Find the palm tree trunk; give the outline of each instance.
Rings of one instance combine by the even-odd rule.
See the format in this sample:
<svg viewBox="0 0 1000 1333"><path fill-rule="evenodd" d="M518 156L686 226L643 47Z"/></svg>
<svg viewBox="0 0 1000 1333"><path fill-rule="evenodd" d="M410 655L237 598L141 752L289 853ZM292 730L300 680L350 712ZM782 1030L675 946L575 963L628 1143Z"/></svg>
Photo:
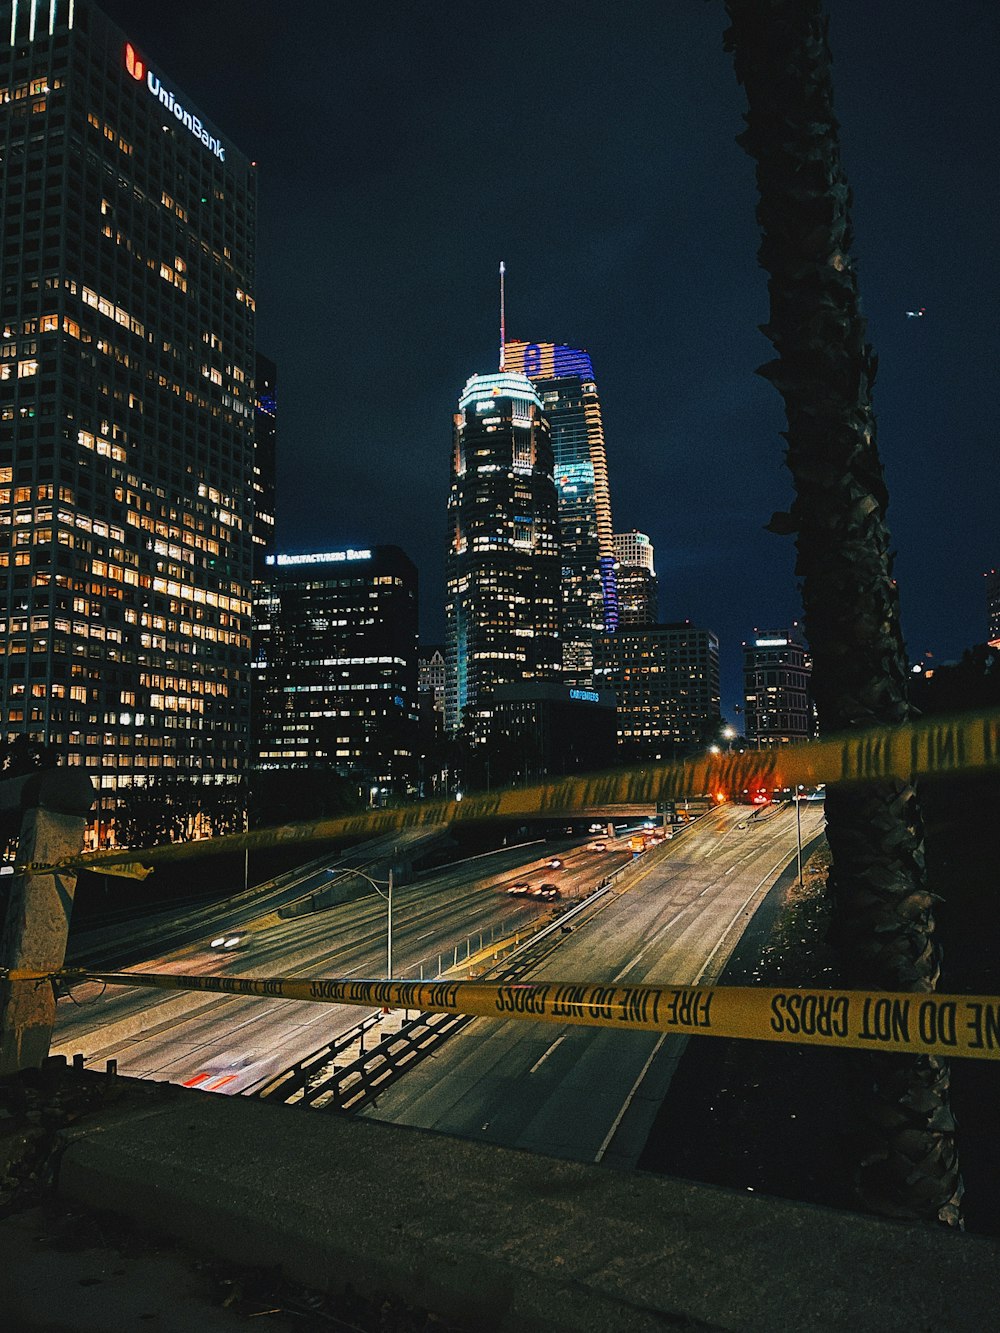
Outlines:
<svg viewBox="0 0 1000 1333"><path fill-rule="evenodd" d="M797 534L797 573L801 578L805 626L813 658L813 684L820 724L825 731L900 723L909 716L906 662L885 512L888 498L876 445L871 393L877 361L868 343L852 258L851 193L841 163L832 99L831 61L821 0L725 0L731 23L725 41L748 99L747 128L738 140L757 164L760 264L769 273L770 319L764 330L779 355L759 370L783 395L787 418L787 460L796 493L790 513L773 515L771 530ZM872 989L930 991L937 985L941 954L934 940L933 897L926 888L922 826L915 793L907 783L882 782L827 792L827 831L833 862L834 933L849 984ZM957 1222L961 1185L948 1100L948 1066L937 1057L871 1057L866 1139L856 1176L859 1195L874 1210L895 1216Z"/></svg>

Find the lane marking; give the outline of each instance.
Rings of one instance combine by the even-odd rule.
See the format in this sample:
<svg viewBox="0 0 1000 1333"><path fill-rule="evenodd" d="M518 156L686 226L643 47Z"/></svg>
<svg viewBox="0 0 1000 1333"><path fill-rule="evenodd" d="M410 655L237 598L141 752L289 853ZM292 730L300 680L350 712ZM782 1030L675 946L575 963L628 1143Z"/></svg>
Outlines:
<svg viewBox="0 0 1000 1333"><path fill-rule="evenodd" d="M529 1075L535 1072L565 1039L566 1033L556 1039L528 1071Z"/></svg>
<svg viewBox="0 0 1000 1333"><path fill-rule="evenodd" d="M696 977L693 984L698 985L718 951L727 938L735 923L743 913L765 883L781 868L781 871L790 864L791 856L786 852L758 883L739 908L721 935Z"/></svg>
<svg viewBox="0 0 1000 1333"><path fill-rule="evenodd" d="M653 1061L669 1034L663 1033L659 1037L625 1099L608 1132L601 1144L594 1159L595 1163L599 1163L603 1158L643 1081Z"/></svg>

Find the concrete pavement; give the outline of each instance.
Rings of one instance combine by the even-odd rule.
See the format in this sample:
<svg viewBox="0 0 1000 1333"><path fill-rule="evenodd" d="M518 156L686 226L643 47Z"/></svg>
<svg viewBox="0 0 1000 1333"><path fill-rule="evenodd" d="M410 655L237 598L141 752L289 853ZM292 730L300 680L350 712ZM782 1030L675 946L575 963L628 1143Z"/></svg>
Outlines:
<svg viewBox="0 0 1000 1333"><path fill-rule="evenodd" d="M397 1296L477 1331L570 1330L586 1333L674 1329L880 1333L994 1328L1000 1246L995 1242L660 1178L544 1158L404 1127L293 1109L240 1098L210 1098L186 1089L120 1079L117 1102L63 1130L57 1185L60 1200L104 1208L235 1262L280 1267L291 1278L322 1291L349 1284L374 1297Z"/></svg>

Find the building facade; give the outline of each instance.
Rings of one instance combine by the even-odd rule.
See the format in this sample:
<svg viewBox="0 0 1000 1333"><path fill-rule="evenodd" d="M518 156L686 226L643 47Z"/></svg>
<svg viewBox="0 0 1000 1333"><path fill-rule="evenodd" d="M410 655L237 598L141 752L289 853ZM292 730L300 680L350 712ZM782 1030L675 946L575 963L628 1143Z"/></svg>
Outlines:
<svg viewBox="0 0 1000 1333"><path fill-rule="evenodd" d="M490 785L542 781L548 777L597 771L611 766L617 761L616 700L614 692L552 682L524 681L499 686L494 693L489 746L491 764Z"/></svg>
<svg viewBox="0 0 1000 1333"><path fill-rule="evenodd" d="M618 619L610 495L602 413L589 353L554 343L505 342L505 368L527 376L536 387L551 429L560 536L563 676L568 683L589 684L593 678L593 640L598 634L614 632Z"/></svg>
<svg viewBox="0 0 1000 1333"><path fill-rule="evenodd" d="M721 723L721 705L718 639L714 633L683 623L619 626L617 633L598 640L596 678L602 688L612 689L618 698L617 734L621 755L628 760L669 759L705 744Z"/></svg>
<svg viewBox="0 0 1000 1333"><path fill-rule="evenodd" d="M659 586L654 566L654 549L648 536L636 530L614 535L614 548L617 570L619 621L620 625L648 625L658 623Z"/></svg>
<svg viewBox="0 0 1000 1333"><path fill-rule="evenodd" d="M442 730L445 708L446 678L444 645L428 645L420 650L418 658L418 694L422 701L426 700L426 708L441 718Z"/></svg>
<svg viewBox="0 0 1000 1333"><path fill-rule="evenodd" d="M276 526L277 416L277 370L275 362L257 352L256 362L254 416L255 429L252 485L254 501L253 542L253 571L255 580L264 577L267 565L267 558L275 554Z"/></svg>
<svg viewBox="0 0 1000 1333"><path fill-rule="evenodd" d="M994 647L1000 647L1000 573L996 569L992 569L985 574L987 624L987 642Z"/></svg>
<svg viewBox="0 0 1000 1333"><path fill-rule="evenodd" d="M417 570L397 546L271 556L266 580L257 587L255 602L255 644L253 670L254 764L263 769L325 769L357 781L359 788L404 792L413 782L417 709Z"/></svg>
<svg viewBox="0 0 1000 1333"><path fill-rule="evenodd" d="M0 712L7 737L27 733L100 776L101 811L90 840L108 841L119 797L158 774L179 773L226 784L243 776L248 758L253 436L255 185L253 166L149 57L87 0L0 0L0 519Z"/></svg>
<svg viewBox="0 0 1000 1333"><path fill-rule="evenodd" d="M814 734L813 709L810 693L811 660L797 625L789 629L755 633L755 638L743 644L746 742L752 748L766 748L805 741Z"/></svg>
<svg viewBox="0 0 1000 1333"><path fill-rule="evenodd" d="M524 375L502 372L471 377L463 390L454 424L448 516L445 721L449 733L464 727L475 743L487 739L491 696L499 684L522 679L555 679L561 671L560 622L560 563L557 506L549 425L536 389Z"/></svg>

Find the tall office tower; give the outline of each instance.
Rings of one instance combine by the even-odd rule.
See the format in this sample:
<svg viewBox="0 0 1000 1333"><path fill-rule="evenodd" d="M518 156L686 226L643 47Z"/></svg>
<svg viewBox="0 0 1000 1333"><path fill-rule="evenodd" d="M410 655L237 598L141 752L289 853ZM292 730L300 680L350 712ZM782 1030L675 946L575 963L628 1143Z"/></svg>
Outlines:
<svg viewBox="0 0 1000 1333"><path fill-rule="evenodd" d="M0 531L5 532L0 600L0 705L7 735L33 735L100 777L101 810L91 838L108 839L119 792L165 770L222 782L238 780L247 764L253 441L255 183L250 163L193 106L188 97L87 0L0 0L0 226L3 248L0 275Z"/></svg>
<svg viewBox="0 0 1000 1333"><path fill-rule="evenodd" d="M718 640L714 633L682 623L619 626L616 633L597 640L595 676L599 687L615 690L618 700L618 741L625 759L666 759L703 744L721 722L721 707Z"/></svg>
<svg viewBox="0 0 1000 1333"><path fill-rule="evenodd" d="M614 546L617 565L617 578L620 625L646 625L658 622L658 582L654 567L654 550L648 536L635 530L614 535Z"/></svg>
<svg viewBox="0 0 1000 1333"><path fill-rule="evenodd" d="M505 345L505 368L525 375L536 387L551 429L560 534L562 619L562 658L564 678L568 683L590 684L593 674L593 639L597 634L614 632L618 619L610 495L602 416L590 357L586 351L556 344L509 341Z"/></svg>
<svg viewBox="0 0 1000 1333"><path fill-rule="evenodd" d="M744 682L746 739L752 748L766 748L804 741L814 734L813 708L810 696L811 661L796 624L791 629L757 633L752 641L744 643Z"/></svg>
<svg viewBox="0 0 1000 1333"><path fill-rule="evenodd" d="M536 389L524 375L504 372L470 377L463 390L454 423L448 520L446 627L446 728L451 732L464 725L477 743L487 738L490 697L497 684L525 678L554 679L560 675L560 565L557 506L549 425Z"/></svg>
<svg viewBox="0 0 1000 1333"><path fill-rule="evenodd" d="M413 780L417 698L417 571L403 551L392 545L371 549L270 556L267 579L256 587L253 711L254 765L268 769L326 769L357 780L360 786L404 792Z"/></svg>
<svg viewBox="0 0 1000 1333"><path fill-rule="evenodd" d="M275 554L276 492L277 400L276 386L277 370L275 363L258 352L256 356L255 377L254 424L255 428L252 485L254 501L253 540L253 571L255 580L264 577L268 556Z"/></svg>
<svg viewBox="0 0 1000 1333"><path fill-rule="evenodd" d="M988 637L989 644L994 647L1000 647L1000 573L996 569L992 569L985 574L986 586L986 602Z"/></svg>

